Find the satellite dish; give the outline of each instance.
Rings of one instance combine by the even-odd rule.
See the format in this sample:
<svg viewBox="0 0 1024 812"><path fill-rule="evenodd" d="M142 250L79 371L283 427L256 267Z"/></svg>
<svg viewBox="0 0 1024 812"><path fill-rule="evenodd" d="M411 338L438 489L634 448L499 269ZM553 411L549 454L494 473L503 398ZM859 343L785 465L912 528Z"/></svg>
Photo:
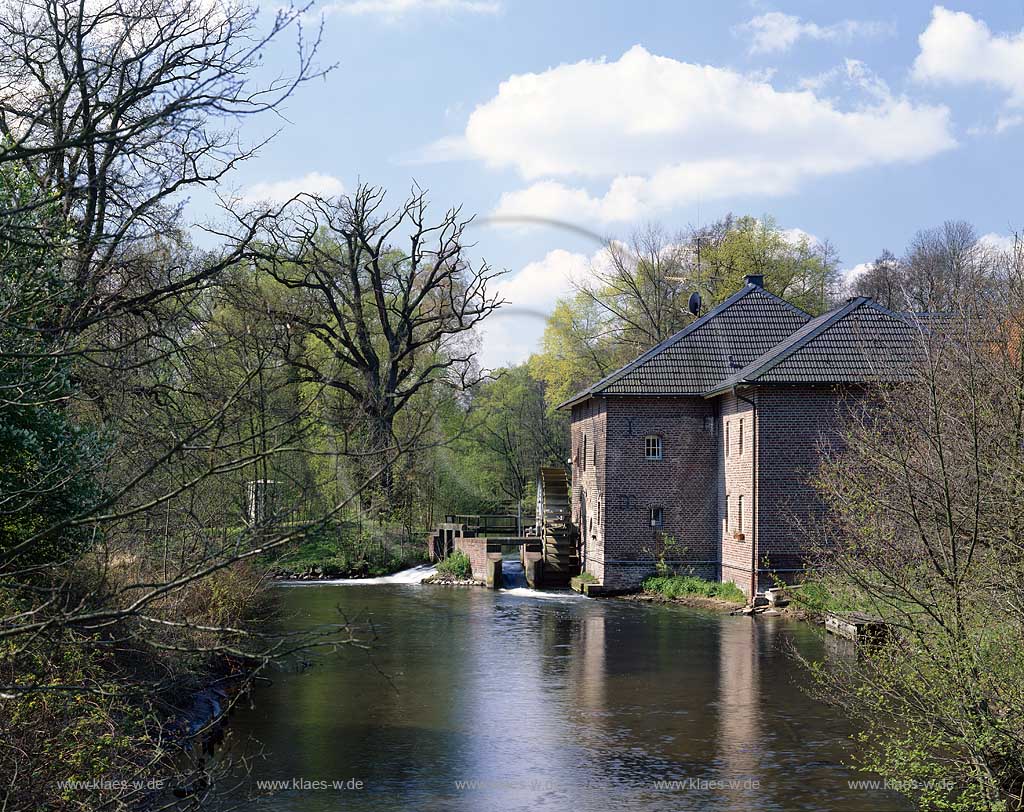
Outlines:
<svg viewBox="0 0 1024 812"><path fill-rule="evenodd" d="M690 295L688 303L688 310L695 316L699 316L702 304L702 299L700 293L695 291Z"/></svg>

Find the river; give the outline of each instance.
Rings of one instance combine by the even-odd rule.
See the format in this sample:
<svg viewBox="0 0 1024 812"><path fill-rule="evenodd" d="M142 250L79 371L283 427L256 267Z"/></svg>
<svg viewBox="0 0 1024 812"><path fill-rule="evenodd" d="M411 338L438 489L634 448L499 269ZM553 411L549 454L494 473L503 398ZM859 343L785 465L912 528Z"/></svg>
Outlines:
<svg viewBox="0 0 1024 812"><path fill-rule="evenodd" d="M249 781L283 781L289 784L250 806L268 812L338 810L576 810L743 810L898 810L912 808L898 794L850 787L849 782L870 778L844 767L852 728L838 711L809 698L801 688L808 680L786 652L790 645L812 659L824 656L824 641L817 627L777 617L733 617L680 607L583 598L577 595L427 586L385 580L371 584L282 585L285 621L293 630L337 622L342 615L377 641L367 650L351 647L317 658L310 667L275 672L272 684L256 688L253 707L237 710L230 726L234 742L260 741L265 757L255 761Z"/></svg>

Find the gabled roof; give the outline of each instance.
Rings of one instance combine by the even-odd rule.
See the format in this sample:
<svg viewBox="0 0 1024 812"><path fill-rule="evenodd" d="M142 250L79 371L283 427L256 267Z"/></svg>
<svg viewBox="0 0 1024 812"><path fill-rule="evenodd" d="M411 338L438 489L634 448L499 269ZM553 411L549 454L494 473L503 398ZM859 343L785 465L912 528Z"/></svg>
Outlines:
<svg viewBox="0 0 1024 812"><path fill-rule="evenodd" d="M749 284L685 328L650 349L631 362L560 404L558 408L566 408L595 395L700 395L795 332L811 318L807 313L757 285Z"/></svg>
<svg viewBox="0 0 1024 812"><path fill-rule="evenodd" d="M920 356L920 326L864 297L856 297L837 309L816 318L707 392L707 396L714 396L739 385L774 383L864 383L897 378L903 375Z"/></svg>

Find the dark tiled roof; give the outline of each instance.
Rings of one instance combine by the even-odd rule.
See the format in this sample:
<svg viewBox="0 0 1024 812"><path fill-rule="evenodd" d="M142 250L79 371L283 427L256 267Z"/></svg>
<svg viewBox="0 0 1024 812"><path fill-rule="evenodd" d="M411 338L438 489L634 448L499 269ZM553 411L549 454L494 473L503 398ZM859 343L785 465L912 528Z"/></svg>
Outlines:
<svg viewBox="0 0 1024 812"><path fill-rule="evenodd" d="M564 408L596 394L700 395L795 332L811 318L805 312L758 286L749 284L721 304L677 333L652 348L630 363L559 405Z"/></svg>
<svg viewBox="0 0 1024 812"><path fill-rule="evenodd" d="M865 297L857 297L842 306L811 321L790 336L709 391L708 395L718 394L738 385L752 383L859 383L900 378L919 359L921 350L919 321L912 321L884 308Z"/></svg>

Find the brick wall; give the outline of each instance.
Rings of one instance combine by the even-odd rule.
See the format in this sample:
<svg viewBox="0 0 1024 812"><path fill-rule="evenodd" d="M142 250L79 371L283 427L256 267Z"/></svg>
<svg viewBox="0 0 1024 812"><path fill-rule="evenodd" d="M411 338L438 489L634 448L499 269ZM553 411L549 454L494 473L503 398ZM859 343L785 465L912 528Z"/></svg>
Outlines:
<svg viewBox="0 0 1024 812"><path fill-rule="evenodd" d="M758 397L761 441L758 479L760 512L757 542L758 565L786 570L802 567L807 543L805 531L825 516L825 508L810 481L824 453L841 451L841 430L849 410L861 403L862 393L855 389L818 386L780 386L763 386ZM771 586L771 576L762 572L759 589ZM789 580L793 574L779 572L778 576Z"/></svg>
<svg viewBox="0 0 1024 812"><path fill-rule="evenodd" d="M714 532L715 431L714 404L701 398L607 397L604 418L606 460L599 475L608 482L603 494L600 544L588 550L588 568L604 585L621 588L635 586L654 571L655 563L670 537L676 544L665 553L667 562L684 571L690 568L703 577L716 576L718 555ZM645 437L660 437L662 445L662 460L647 460L645 454ZM662 507L664 526L656 529L651 527L651 507Z"/></svg>
<svg viewBox="0 0 1024 812"><path fill-rule="evenodd" d="M754 406L730 392L718 398L719 424L719 441L717 446L718 466L721 473L717 479L717 537L721 546L721 569L719 577L723 581L732 581L749 596L752 582L752 565L759 509L757 501L761 495L754 486L754 468L759 429ZM758 404L758 392L745 392L742 396ZM740 501L742 497L742 521L740 517Z"/></svg>
<svg viewBox="0 0 1024 812"><path fill-rule="evenodd" d="M485 580L487 568L487 539L482 537L459 537L454 540L455 548L465 553L470 559L473 579Z"/></svg>
<svg viewBox="0 0 1024 812"><path fill-rule="evenodd" d="M607 455L607 401L603 398L592 398L572 408L571 424L571 488L572 520L579 532L582 551L581 566L603 583L604 574L605 470Z"/></svg>
<svg viewBox="0 0 1024 812"><path fill-rule="evenodd" d="M666 559L678 569L709 578L732 581L747 594L773 585L770 573L754 574L768 562L772 568L791 570L802 565L805 543L800 526L821 517L823 508L809 481L824 447L835 447L845 408L858 402L859 392L821 386L773 386L728 393L712 400L684 397L596 397L572 409L572 518L586 540L584 568L606 586L631 588L652 572L667 535L678 543ZM663 459L649 461L644 455L647 435L662 439ZM659 531L650 527L650 509L661 506L665 524ZM582 457L586 437L586 463Z"/></svg>

